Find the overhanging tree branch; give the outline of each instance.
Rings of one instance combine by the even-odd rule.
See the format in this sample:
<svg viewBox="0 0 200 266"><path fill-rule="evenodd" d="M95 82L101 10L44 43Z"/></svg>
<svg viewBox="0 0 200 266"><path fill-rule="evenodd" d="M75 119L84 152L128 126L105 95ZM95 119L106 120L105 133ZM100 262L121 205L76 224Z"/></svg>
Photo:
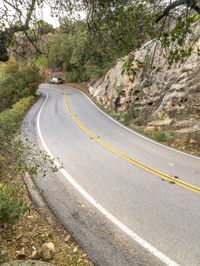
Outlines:
<svg viewBox="0 0 200 266"><path fill-rule="evenodd" d="M200 14L200 7L198 5L196 0L175 0L174 2L170 3L158 17L156 20L156 22L158 22L164 17L168 15L171 10L175 9L175 8L180 6L185 5L190 8L193 9Z"/></svg>
<svg viewBox="0 0 200 266"><path fill-rule="evenodd" d="M11 39L16 32L19 32L28 30L30 21L34 10L37 2L37 0L32 0L30 4L29 5L28 10L24 24L17 26L19 25L15 25L9 28L7 28L3 31L0 31L0 61L6 62L9 59L8 52L7 48L9 40ZM17 11L21 14L21 12L18 8L14 6L15 10ZM7 5L13 6L6 0L4 0L4 3L9 4Z"/></svg>

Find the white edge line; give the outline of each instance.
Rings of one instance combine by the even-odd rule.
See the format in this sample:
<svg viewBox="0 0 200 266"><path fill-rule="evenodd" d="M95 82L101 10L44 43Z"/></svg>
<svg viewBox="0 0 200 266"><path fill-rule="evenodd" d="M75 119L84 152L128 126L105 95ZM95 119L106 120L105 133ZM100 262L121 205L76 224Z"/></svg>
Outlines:
<svg viewBox="0 0 200 266"><path fill-rule="evenodd" d="M168 149L176 152L193 158L196 159L200 160L200 157L195 156L181 151L177 150L166 145L164 145L151 139L152 138L145 137L144 135L140 134L137 132L125 126L119 122L114 119L106 113L93 102L90 97L80 90L76 88L66 85L65 85L66 87L74 89L78 91L86 97L97 109L107 117L120 126L134 134L140 137L153 143Z"/></svg>
<svg viewBox="0 0 200 266"><path fill-rule="evenodd" d="M87 192L78 184L75 180L61 165L55 158L47 146L42 135L40 127L40 119L41 113L48 98L48 94L44 93L46 96L45 100L42 105L38 114L37 119L37 129L39 137L44 148L49 155L50 157L54 159L54 163L62 174L73 187L91 204L109 220L133 240L139 244L145 249L164 263L169 266L180 266L175 261L171 259L166 255L157 249L145 240L143 239L138 235L119 220L108 211L99 203Z"/></svg>

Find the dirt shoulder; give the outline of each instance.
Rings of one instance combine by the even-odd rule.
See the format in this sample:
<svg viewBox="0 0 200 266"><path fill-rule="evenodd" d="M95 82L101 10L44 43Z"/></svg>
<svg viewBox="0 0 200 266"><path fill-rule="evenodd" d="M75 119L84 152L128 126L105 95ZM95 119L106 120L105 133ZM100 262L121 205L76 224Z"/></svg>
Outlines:
<svg viewBox="0 0 200 266"><path fill-rule="evenodd" d="M38 260L47 261L54 265L64 266L71 265L92 265L92 264L84 253L75 242L70 235L59 223L52 215L49 210L35 204L30 198L25 185L21 177L17 177L14 181L16 185L21 188L20 192L22 197L25 198L29 205L29 210L21 216L19 220L13 224L6 224L0 223L0 264L12 260Z"/></svg>

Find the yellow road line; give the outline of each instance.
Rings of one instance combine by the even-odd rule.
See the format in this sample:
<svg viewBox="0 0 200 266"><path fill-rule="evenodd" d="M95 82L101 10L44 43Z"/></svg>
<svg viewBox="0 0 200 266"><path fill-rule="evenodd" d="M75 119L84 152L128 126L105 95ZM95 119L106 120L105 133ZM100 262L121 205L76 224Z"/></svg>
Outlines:
<svg viewBox="0 0 200 266"><path fill-rule="evenodd" d="M200 187L195 186L180 179L175 178L158 170L148 166L141 162L127 155L110 144L103 140L99 137L97 136L82 123L77 117L72 110L69 103L68 97L65 93L65 97L67 108L69 112L73 119L84 132L91 137L97 142L114 153L118 155L133 164L143 169L160 177L168 181L174 182L175 183L183 187L191 190L197 193L200 193Z"/></svg>

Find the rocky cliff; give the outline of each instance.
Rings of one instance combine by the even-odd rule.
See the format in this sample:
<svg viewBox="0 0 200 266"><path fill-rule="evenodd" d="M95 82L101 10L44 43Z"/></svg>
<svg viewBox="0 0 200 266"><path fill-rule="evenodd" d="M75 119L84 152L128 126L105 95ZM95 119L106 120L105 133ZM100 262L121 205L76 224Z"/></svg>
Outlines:
<svg viewBox="0 0 200 266"><path fill-rule="evenodd" d="M147 131L165 132L167 131L179 134L189 134L188 141L200 146L199 140L200 120L200 58L197 53L197 49L200 48L200 27L196 27L192 37L187 42L187 46L193 46L194 50L190 56L186 60L175 63L169 64L164 55L164 51L159 41L154 40L147 43L139 50L136 51L127 57L120 59L114 67L102 78L97 81L90 84L89 89L91 95L95 98L97 102L109 111L119 114L122 120L130 126L139 127ZM186 135L180 137L186 138Z"/></svg>

